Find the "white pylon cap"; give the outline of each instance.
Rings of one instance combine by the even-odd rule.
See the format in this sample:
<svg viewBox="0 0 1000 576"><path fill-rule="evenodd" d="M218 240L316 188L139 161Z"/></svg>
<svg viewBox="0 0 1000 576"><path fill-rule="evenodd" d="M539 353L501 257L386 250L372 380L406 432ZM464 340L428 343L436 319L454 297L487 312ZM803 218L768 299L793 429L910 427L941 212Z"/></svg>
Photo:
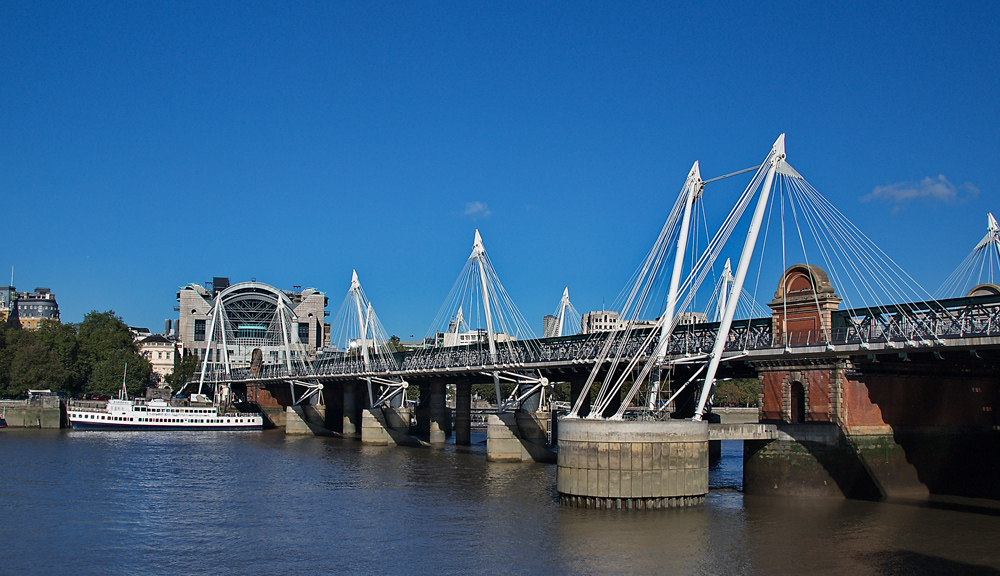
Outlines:
<svg viewBox="0 0 1000 576"><path fill-rule="evenodd" d="M358 276L356 270L352 270L352 279L350 289L355 289L360 287L360 284Z"/></svg>
<svg viewBox="0 0 1000 576"><path fill-rule="evenodd" d="M688 185L695 186L694 197L696 199L700 197L704 188L704 184L701 177L700 170L699 161L696 160L693 164L686 181Z"/></svg>
<svg viewBox="0 0 1000 576"><path fill-rule="evenodd" d="M788 163L786 159L785 144L785 135L783 132L775 142L772 150L775 155L776 167L776 172L782 175L799 179L803 179L801 175L792 167Z"/></svg>
<svg viewBox="0 0 1000 576"><path fill-rule="evenodd" d="M478 229L476 229L475 234L473 250L471 257L475 257L484 254L485 250L480 233Z"/></svg>

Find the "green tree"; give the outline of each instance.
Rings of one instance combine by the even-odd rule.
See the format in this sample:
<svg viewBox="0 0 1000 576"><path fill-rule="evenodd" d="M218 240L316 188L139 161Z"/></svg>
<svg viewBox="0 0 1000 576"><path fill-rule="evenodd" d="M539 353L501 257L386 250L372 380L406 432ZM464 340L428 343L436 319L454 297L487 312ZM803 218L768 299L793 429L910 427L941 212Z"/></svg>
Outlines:
<svg viewBox="0 0 1000 576"><path fill-rule="evenodd" d="M182 357L175 355L173 371L165 377L165 381L171 388L174 392L179 392L185 383L192 379L198 373L200 366L200 361L198 356L187 353Z"/></svg>
<svg viewBox="0 0 1000 576"><path fill-rule="evenodd" d="M52 319L44 319L35 333L39 342L56 356L68 375L63 389L71 394L76 395L82 393L85 382L84 368L81 364L79 356L79 340L75 326L71 324L64 324Z"/></svg>
<svg viewBox="0 0 1000 576"><path fill-rule="evenodd" d="M29 389L50 389L56 391L63 390L68 378L68 374L56 355L42 344L33 332L24 330L11 331L5 336L4 361L1 369L4 375L0 379L0 395L13 397L24 396Z"/></svg>
<svg viewBox="0 0 1000 576"><path fill-rule="evenodd" d="M404 352L410 349L402 345L399 337L393 334L389 339L388 343L390 348L394 351L399 352Z"/></svg>
<svg viewBox="0 0 1000 576"><path fill-rule="evenodd" d="M759 384L758 379L736 379L719 382L715 388L713 404L717 406L742 406L753 407L758 406L759 400Z"/></svg>
<svg viewBox="0 0 1000 576"><path fill-rule="evenodd" d="M89 394L108 396L115 396L121 388L122 376L126 362L129 366L126 384L129 395L134 394L149 382L152 371L150 363L139 355L139 350L127 325L112 311L102 312L92 311L86 315L78 328L79 340L79 354L85 377L84 391Z"/></svg>

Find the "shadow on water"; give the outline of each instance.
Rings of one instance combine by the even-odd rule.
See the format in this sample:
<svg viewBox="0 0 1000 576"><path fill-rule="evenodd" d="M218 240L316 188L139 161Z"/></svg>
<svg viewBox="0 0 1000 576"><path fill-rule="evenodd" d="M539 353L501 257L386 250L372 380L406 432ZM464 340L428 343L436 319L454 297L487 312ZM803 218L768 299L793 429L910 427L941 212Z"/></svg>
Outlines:
<svg viewBox="0 0 1000 576"><path fill-rule="evenodd" d="M885 576L907 576L924 574L931 575L944 575L951 574L967 576L1000 576L1000 570L989 567L961 562L905 550L858 554L857 558L861 563L871 565L881 574Z"/></svg>

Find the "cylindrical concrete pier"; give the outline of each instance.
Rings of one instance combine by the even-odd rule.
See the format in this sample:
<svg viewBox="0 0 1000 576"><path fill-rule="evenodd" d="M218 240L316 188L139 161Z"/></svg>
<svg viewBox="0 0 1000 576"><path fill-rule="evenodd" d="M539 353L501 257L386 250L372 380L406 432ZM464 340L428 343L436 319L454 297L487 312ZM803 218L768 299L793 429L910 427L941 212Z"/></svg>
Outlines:
<svg viewBox="0 0 1000 576"><path fill-rule="evenodd" d="M557 486L561 503L569 506L608 509L658 509L702 504L708 491L708 423L683 420L659 421L619 421L564 418L559 423Z"/></svg>

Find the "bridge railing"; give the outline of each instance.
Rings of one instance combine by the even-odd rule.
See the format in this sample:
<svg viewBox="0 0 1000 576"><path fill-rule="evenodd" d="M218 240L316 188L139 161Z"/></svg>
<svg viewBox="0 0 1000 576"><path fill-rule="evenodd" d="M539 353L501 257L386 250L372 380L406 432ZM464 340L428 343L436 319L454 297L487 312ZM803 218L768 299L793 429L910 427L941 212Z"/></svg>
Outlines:
<svg viewBox="0 0 1000 576"><path fill-rule="evenodd" d="M218 365L209 366L206 371L207 382L220 382L349 376L442 370L453 368L494 369L513 369L543 365L547 363L591 362L597 359L607 338L628 338L624 343L624 356L646 358L656 350L657 336L649 338L651 329L643 328L630 333L612 332L506 343L497 350L495 363L484 344L424 349L373 358L365 365L360 357L346 356L320 358L308 366L265 365L254 373L248 368L233 369L228 373ZM772 330L772 318L734 321L725 348L730 351L806 346L941 341L951 339L1000 335L1000 296L965 298L836 311L832 313L833 329L794 331L775 335ZM719 323L677 326L666 352L673 357L712 352Z"/></svg>

